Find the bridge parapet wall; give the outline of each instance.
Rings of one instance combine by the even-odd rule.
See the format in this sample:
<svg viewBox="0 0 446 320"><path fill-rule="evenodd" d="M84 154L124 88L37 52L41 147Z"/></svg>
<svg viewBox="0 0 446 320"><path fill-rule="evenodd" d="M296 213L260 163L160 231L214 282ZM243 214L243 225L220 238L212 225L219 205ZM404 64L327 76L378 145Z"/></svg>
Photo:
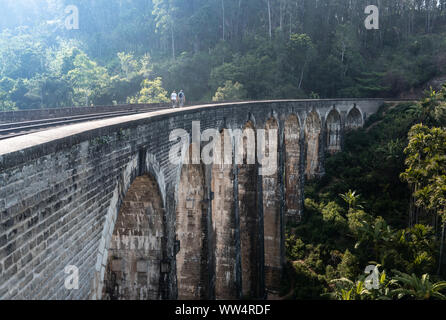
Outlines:
<svg viewBox="0 0 446 320"><path fill-rule="evenodd" d="M42 109L23 110L0 112L0 123L10 123L48 119L61 118L65 117L87 115L91 114L104 113L135 110L135 111L166 106L166 104L142 104L134 105L131 104L127 105L104 106L86 107L70 107L64 108Z"/></svg>

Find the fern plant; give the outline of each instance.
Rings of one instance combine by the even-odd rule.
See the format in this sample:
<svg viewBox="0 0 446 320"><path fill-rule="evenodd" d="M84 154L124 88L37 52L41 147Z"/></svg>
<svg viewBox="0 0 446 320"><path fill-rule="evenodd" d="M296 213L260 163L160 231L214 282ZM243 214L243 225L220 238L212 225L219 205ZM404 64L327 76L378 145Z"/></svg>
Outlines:
<svg viewBox="0 0 446 320"><path fill-rule="evenodd" d="M440 292L446 288L446 281L434 283L430 280L429 274L424 274L420 278L414 274L411 275L397 271L393 271L397 276L393 277L401 286L401 287L392 291L392 294L396 296L399 299L407 298L411 299L422 300L437 299L442 300L446 300L446 296Z"/></svg>

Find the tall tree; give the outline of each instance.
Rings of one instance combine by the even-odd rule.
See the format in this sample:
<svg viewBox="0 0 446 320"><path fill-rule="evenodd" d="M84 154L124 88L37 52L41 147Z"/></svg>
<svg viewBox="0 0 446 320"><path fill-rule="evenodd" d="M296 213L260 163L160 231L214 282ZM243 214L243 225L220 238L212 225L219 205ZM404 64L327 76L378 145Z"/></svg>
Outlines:
<svg viewBox="0 0 446 320"><path fill-rule="evenodd" d="M408 169L400 176L412 185L416 185L414 196L415 196L417 205L423 207L427 210L435 212L438 214L442 221L441 245L438 272L440 273L443 261L444 235L446 223L446 130L439 128L430 128L421 124L413 126L409 133L409 144L405 151L407 155L406 162Z"/></svg>

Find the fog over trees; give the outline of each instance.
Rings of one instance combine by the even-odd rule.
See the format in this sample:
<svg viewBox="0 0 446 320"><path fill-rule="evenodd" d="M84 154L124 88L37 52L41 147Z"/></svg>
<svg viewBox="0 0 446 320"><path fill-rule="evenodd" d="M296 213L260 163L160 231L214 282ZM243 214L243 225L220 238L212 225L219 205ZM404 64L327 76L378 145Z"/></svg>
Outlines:
<svg viewBox="0 0 446 320"><path fill-rule="evenodd" d="M237 83L238 91L235 96L240 99L296 98L315 97L393 97L423 85L429 80L445 72L446 59L445 24L446 1L402 0L358 1L338 0L55 0L5 0L0 3L0 93L2 110L57 107L75 105L119 104L139 100L145 87L145 101L152 102L163 100L160 92L183 89L187 93L188 101L211 101L228 87L233 88ZM367 30L363 24L367 16L364 11L368 5L377 5L379 9L379 30ZM73 24L73 14L78 14L78 25ZM79 28L67 28L67 20L71 25ZM148 83L155 87L147 91Z"/></svg>

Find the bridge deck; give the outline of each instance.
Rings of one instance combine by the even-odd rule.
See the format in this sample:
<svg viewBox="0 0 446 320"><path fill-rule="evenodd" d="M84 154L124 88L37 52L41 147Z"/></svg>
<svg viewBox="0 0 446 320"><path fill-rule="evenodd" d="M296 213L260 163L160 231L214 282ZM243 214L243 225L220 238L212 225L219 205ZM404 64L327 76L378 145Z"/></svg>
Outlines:
<svg viewBox="0 0 446 320"><path fill-rule="evenodd" d="M109 119L89 121L84 123L70 124L63 126L57 126L57 128L48 129L2 140L0 148L0 156L3 155L30 148L37 145L53 142L68 137L98 129L111 126L128 124L140 120L165 115L203 109L230 106L234 106L232 101L227 103L213 103L193 106L189 106L184 108L170 109L162 108L162 110L132 115L120 116ZM357 101L357 99L300 99L296 100L275 100L253 101L237 102L236 105L260 104L264 104L294 102L298 102L341 101ZM382 101L382 99L362 99L368 101Z"/></svg>

